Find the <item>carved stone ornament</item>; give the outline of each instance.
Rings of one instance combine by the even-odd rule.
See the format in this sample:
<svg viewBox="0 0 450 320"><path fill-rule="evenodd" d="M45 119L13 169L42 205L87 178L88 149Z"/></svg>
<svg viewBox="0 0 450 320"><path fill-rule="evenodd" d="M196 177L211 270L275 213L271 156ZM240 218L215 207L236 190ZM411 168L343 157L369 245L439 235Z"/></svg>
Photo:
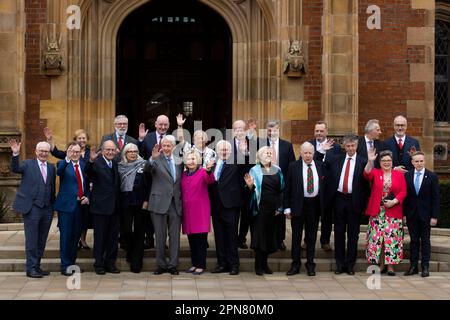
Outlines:
<svg viewBox="0 0 450 320"><path fill-rule="evenodd" d="M289 77L302 77L306 72L306 66L305 58L303 54L303 41L294 40L291 44L289 51L285 56L283 72Z"/></svg>
<svg viewBox="0 0 450 320"><path fill-rule="evenodd" d="M44 29L44 49L42 55L42 69L44 74L48 76L58 76L62 74L64 70L63 65L63 56L60 48L61 42L61 36L57 34L56 28L56 24L49 24Z"/></svg>
<svg viewBox="0 0 450 320"><path fill-rule="evenodd" d="M9 145L9 140L13 139L20 142L21 138L20 132L0 132L0 178L10 177L11 175L10 163L11 155L12 154L11 149Z"/></svg>

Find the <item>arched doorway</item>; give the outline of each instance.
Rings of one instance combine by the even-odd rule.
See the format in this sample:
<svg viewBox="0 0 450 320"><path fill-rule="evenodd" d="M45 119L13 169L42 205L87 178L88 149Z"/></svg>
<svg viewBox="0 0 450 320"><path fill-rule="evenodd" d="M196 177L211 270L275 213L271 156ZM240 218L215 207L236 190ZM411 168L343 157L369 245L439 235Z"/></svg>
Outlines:
<svg viewBox="0 0 450 320"><path fill-rule="evenodd" d="M179 113L186 114L188 119L185 127L192 132L194 121L202 121L202 129L230 127L232 116L232 42L230 30L224 19L210 8L195 0L153 0L129 14L120 27L117 37L116 84L116 114L126 114L129 118L130 133L136 136L139 123L144 122L151 131L154 127L154 121L159 114L167 114L172 124L171 129L175 128L175 116Z"/></svg>

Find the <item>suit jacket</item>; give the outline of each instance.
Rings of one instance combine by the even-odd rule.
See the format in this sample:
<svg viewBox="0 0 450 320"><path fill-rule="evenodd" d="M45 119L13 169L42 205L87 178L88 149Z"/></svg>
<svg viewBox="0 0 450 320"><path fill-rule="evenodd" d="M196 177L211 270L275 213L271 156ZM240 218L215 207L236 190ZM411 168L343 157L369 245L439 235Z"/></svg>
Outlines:
<svg viewBox="0 0 450 320"><path fill-rule="evenodd" d="M395 136L393 136L384 141L384 150L390 150L393 154L393 167L404 165L407 170L412 170L414 168L411 162L411 157L408 152L413 146L418 151L420 150L420 146L418 140L407 135L406 134L405 139L403 145L403 156L400 160L397 143Z"/></svg>
<svg viewBox="0 0 450 320"><path fill-rule="evenodd" d="M317 151L317 140L315 139L309 141L314 147L315 153L314 151L314 156L313 158L314 160L323 161L325 155ZM336 156L342 153L341 150L341 148L339 144L335 143L332 147L331 149L326 152L327 156L332 155ZM301 156L299 156L299 160L301 160Z"/></svg>
<svg viewBox="0 0 450 320"><path fill-rule="evenodd" d="M77 204L78 188L78 184L74 166L71 161L62 160L57 163L57 174L60 178L60 185L59 190L54 207L55 211L66 212L71 212L75 211ZM85 174L86 163L80 160L79 163L79 171L83 179L83 195L89 198L89 185L87 177Z"/></svg>
<svg viewBox="0 0 450 320"><path fill-rule="evenodd" d="M90 212L94 214L111 215L118 212L118 204L120 188L120 179L116 160L112 160L112 169L109 168L105 159L101 155L93 162L88 161L85 170L90 182L94 183L90 199Z"/></svg>
<svg viewBox="0 0 450 320"><path fill-rule="evenodd" d="M408 171L405 176L407 187L407 196L403 204L404 214L407 218L412 218L418 215L421 220L429 224L431 218L438 218L440 209L439 198L439 185L438 176L434 173L426 169L425 171L421 186L417 195L416 193L414 183L414 170Z"/></svg>
<svg viewBox="0 0 450 320"><path fill-rule="evenodd" d="M30 212L33 204L40 206L43 204L36 203L38 192L36 185L43 181L42 174L36 159L25 160L21 164L19 161L19 156L13 156L11 159L11 168L14 173L21 174L22 176L21 182L18 188L13 205L14 210L22 214L26 214ZM55 168L53 164L47 162L47 185L50 185L51 191L51 197L50 202L52 206L55 199L55 183L56 177Z"/></svg>
<svg viewBox="0 0 450 320"><path fill-rule="evenodd" d="M278 152L278 165L281 169L283 176L287 175L288 168L290 163L295 161L295 155L294 151L293 146L291 143L285 140L281 139L279 139ZM270 146L270 142L269 139L263 139L265 140L259 143L259 149L263 146Z"/></svg>
<svg viewBox="0 0 450 320"><path fill-rule="evenodd" d="M219 178L216 182L211 185L210 190L213 213L214 215L214 208L218 208L220 202L226 208L234 208L241 207L244 202L244 185L245 181L243 178L247 166L243 165L225 163Z"/></svg>
<svg viewBox="0 0 450 320"><path fill-rule="evenodd" d="M118 147L119 149L118 145L117 136L115 132L107 135L105 135L103 136L101 141L100 146L106 141L111 140L115 143L117 149ZM125 135L124 144L123 142L123 147L125 147L128 143L132 143L136 145L140 150L141 146L141 142L128 135ZM115 156L115 160L118 162L122 161L121 160L121 154L119 153ZM89 157L87 160L89 161Z"/></svg>
<svg viewBox="0 0 450 320"><path fill-rule="evenodd" d="M181 175L183 171L183 164L175 165L176 173L176 178L175 183L173 178L166 158L162 152L154 161L148 161L144 169L144 171L152 173L152 183L149 201L149 211L159 214L167 214L173 198L175 203L175 207L178 215L182 216L181 187Z"/></svg>
<svg viewBox="0 0 450 320"><path fill-rule="evenodd" d="M286 186L284 198L284 208L290 208L292 217L302 217L303 215L304 194L303 177L303 160L297 160L289 165L287 176L285 180ZM326 203L325 199L326 189L325 179L326 169L324 164L320 161L312 160L314 161L319 179L319 191L318 195L320 200L320 214L323 215Z"/></svg>
<svg viewBox="0 0 450 320"><path fill-rule="evenodd" d="M367 161L368 157L368 152L366 143L364 134L361 138L360 136L358 140L357 154L363 158ZM374 140L374 148L376 149L376 153L378 154L377 158L374 162L375 169L376 168L380 168L379 157L379 153L384 150L385 147L382 141L378 140Z"/></svg>
<svg viewBox="0 0 450 320"><path fill-rule="evenodd" d="M146 160L147 160L151 157L152 151L152 150L157 143L157 138L155 130L154 132L147 133L147 134L144 139L141 143L140 150L142 157Z"/></svg>
<svg viewBox="0 0 450 320"><path fill-rule="evenodd" d="M336 195L338 191L342 170L345 170L347 154L343 154L329 158L327 153L325 164L328 172L327 177L327 181L326 188L327 186L326 199L329 205L333 204ZM365 211L367 195L365 195L367 182L364 178L363 173L367 161L357 154L352 184L352 201L355 212L359 214Z"/></svg>
<svg viewBox="0 0 450 320"><path fill-rule="evenodd" d="M383 192L384 175L381 169L374 168L368 173L364 172L364 176L367 180L371 182L371 193L366 211L366 215L371 216L375 216L379 213ZM390 190L395 196L395 197L400 203L390 208L386 208L386 216L391 218L402 219L403 215L403 210L402 205L404 200L406 196L406 184L405 179L403 173L397 170L392 170L392 185Z"/></svg>

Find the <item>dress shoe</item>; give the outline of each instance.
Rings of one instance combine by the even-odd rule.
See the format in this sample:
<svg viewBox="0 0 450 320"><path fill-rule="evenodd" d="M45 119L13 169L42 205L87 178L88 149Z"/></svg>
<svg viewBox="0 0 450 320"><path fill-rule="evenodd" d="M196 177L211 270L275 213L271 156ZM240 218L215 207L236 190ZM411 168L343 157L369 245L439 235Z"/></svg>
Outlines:
<svg viewBox="0 0 450 320"><path fill-rule="evenodd" d="M115 274L119 274L120 272L120 271L114 264L113 266L107 267L105 269L106 272Z"/></svg>
<svg viewBox="0 0 450 320"><path fill-rule="evenodd" d="M187 273L191 273L195 272L196 268L197 267L192 267L188 269L184 272Z"/></svg>
<svg viewBox="0 0 450 320"><path fill-rule="evenodd" d="M268 266L268 265L264 266L263 269L264 273L269 274L273 274L273 272Z"/></svg>
<svg viewBox="0 0 450 320"><path fill-rule="evenodd" d="M385 267L384 265L384 268L379 272L382 274L386 274L388 270L386 265Z"/></svg>
<svg viewBox="0 0 450 320"><path fill-rule="evenodd" d="M238 248L243 249L248 249L248 245L244 242L240 243L238 243Z"/></svg>
<svg viewBox="0 0 450 320"><path fill-rule="evenodd" d="M392 270L388 269L387 271L387 275L390 276L395 276L396 274L394 270Z"/></svg>
<svg viewBox="0 0 450 320"><path fill-rule="evenodd" d="M198 268L191 274L195 275L199 275L203 274L205 270L200 268Z"/></svg>
<svg viewBox="0 0 450 320"><path fill-rule="evenodd" d="M355 275L355 272L353 268L348 268L347 273L349 275Z"/></svg>
<svg viewBox="0 0 450 320"><path fill-rule="evenodd" d="M164 268L159 267L154 271L154 275L160 275L167 272L168 270Z"/></svg>
<svg viewBox="0 0 450 320"><path fill-rule="evenodd" d="M261 269L255 269L255 274L259 276L263 276L264 275L264 271Z"/></svg>
<svg viewBox="0 0 450 320"><path fill-rule="evenodd" d="M429 277L430 273L429 275L429 267L426 267L426 266L422 268L421 276L424 277Z"/></svg>
<svg viewBox="0 0 450 320"><path fill-rule="evenodd" d="M84 244L80 241L78 243L78 249L88 250L92 249L86 244L87 245L82 245Z"/></svg>
<svg viewBox="0 0 450 320"><path fill-rule="evenodd" d="M324 244L322 244L321 247L324 251L329 252L333 251L332 250L331 246L329 245L331 244L326 243Z"/></svg>
<svg viewBox="0 0 450 320"><path fill-rule="evenodd" d="M342 267L337 267L335 271L336 276L337 275L342 274L346 272L346 268Z"/></svg>
<svg viewBox="0 0 450 320"><path fill-rule="evenodd" d="M95 273L98 275L105 275L106 273L105 269L103 268L95 268Z"/></svg>
<svg viewBox="0 0 450 320"><path fill-rule="evenodd" d="M68 277L73 275L74 274L63 270L61 271L61 275L63 275Z"/></svg>
<svg viewBox="0 0 450 320"><path fill-rule="evenodd" d="M293 267L292 265L288 271L287 271L286 275L289 276L297 274L299 274L300 267L298 266L293 265Z"/></svg>
<svg viewBox="0 0 450 320"><path fill-rule="evenodd" d="M315 269L315 265L308 265L307 263L306 268L308 277L309 276L315 276L316 274Z"/></svg>
<svg viewBox="0 0 450 320"><path fill-rule="evenodd" d="M285 246L284 241L282 241L279 246L278 249L278 250L282 251L286 251L286 244Z"/></svg>
<svg viewBox="0 0 450 320"><path fill-rule="evenodd" d="M42 274L44 276L49 276L50 274L50 272L49 271L43 270L39 267L37 267L36 270Z"/></svg>
<svg viewBox="0 0 450 320"><path fill-rule="evenodd" d="M42 272L41 274L39 271L33 269L33 270L30 271L26 273L27 277L32 278L43 278Z"/></svg>
<svg viewBox="0 0 450 320"><path fill-rule="evenodd" d="M417 265L411 265L409 269L409 270L404 273L405 276L409 276L411 275L418 274L418 269Z"/></svg>
<svg viewBox="0 0 450 320"><path fill-rule="evenodd" d="M224 266L217 266L216 268L211 271L211 273L224 273L229 272L228 268L227 268Z"/></svg>
<svg viewBox="0 0 450 320"><path fill-rule="evenodd" d="M179 273L177 269L175 268L169 268L168 271L171 275L179 275Z"/></svg>
<svg viewBox="0 0 450 320"><path fill-rule="evenodd" d="M238 267L234 267L232 268L231 269L231 270L229 274L232 275L238 275L239 273L239 269Z"/></svg>

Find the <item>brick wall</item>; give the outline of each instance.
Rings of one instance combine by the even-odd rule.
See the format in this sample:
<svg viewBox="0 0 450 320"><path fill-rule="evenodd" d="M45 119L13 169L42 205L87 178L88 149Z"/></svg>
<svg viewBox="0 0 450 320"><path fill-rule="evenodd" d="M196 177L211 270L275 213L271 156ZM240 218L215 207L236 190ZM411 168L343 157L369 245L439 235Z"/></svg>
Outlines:
<svg viewBox="0 0 450 320"><path fill-rule="evenodd" d="M409 64L414 63L424 63L425 51L424 46L407 46L407 28L425 26L426 10L417 10L411 9L411 0L359 0L359 7L359 133L363 135L365 123L372 118L380 119L383 139L393 134L393 118L399 114L406 115L407 100L423 100L425 96L425 88L424 83L417 82L412 84L409 80ZM368 5L377 4L381 9L381 30L368 30L366 26L367 17L366 10ZM423 129L422 118L408 118L408 134L421 137Z"/></svg>
<svg viewBox="0 0 450 320"><path fill-rule="evenodd" d="M26 62L25 83L26 101L25 124L25 136L26 158L34 157L34 147L37 142L43 139L42 131L46 123L39 118L40 112L40 100L50 99L51 91L51 86L50 79L43 76L39 75L40 69L40 25L47 22L47 0L25 0L26 26L25 42Z"/></svg>
<svg viewBox="0 0 450 320"><path fill-rule="evenodd" d="M313 138L314 123L322 117L321 103L322 87L322 50L321 21L323 13L323 0L304 0L302 13L303 15L303 24L309 27L308 54L308 67L307 74L304 81L304 98L308 103L308 121L292 121L292 142L297 144Z"/></svg>

